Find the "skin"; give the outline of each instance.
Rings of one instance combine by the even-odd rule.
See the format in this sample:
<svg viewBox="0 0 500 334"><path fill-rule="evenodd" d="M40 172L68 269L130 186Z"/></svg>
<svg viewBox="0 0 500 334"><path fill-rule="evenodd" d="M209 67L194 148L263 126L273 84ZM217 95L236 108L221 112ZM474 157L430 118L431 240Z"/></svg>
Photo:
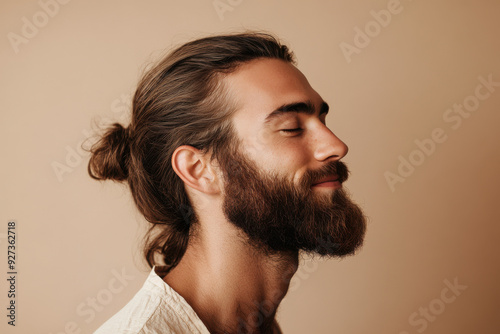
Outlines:
<svg viewBox="0 0 500 334"><path fill-rule="evenodd" d="M238 326L242 326L241 319L245 330L252 333L263 333L267 331L265 324L272 324L277 307L287 291L290 281L298 266L298 252L292 252L273 257L255 252L242 241L241 232L225 218L222 208L224 184L221 171L216 164L210 163L209 157L191 146L183 145L175 151L172 158L172 165L175 171L184 182L187 193L199 218L199 227L195 237L191 238L185 254L179 264L164 277L164 281L186 299L210 331L215 333L222 328L228 332L237 332ZM342 159L349 149L325 124L326 113L320 114L320 106L324 102L320 95L311 87L306 78L295 66L279 59L255 59L242 65L234 72L223 79L238 108L232 119L238 137L242 139L245 152L264 171L274 171L286 176L297 183L307 170L317 170L330 161ZM268 114L284 104L308 101L314 105L314 114L288 112L266 123L265 119ZM258 305L266 305L263 321L255 323L252 316L258 309ZM334 187L313 187L317 193L335 191ZM281 130L301 128L299 132L287 132Z"/></svg>

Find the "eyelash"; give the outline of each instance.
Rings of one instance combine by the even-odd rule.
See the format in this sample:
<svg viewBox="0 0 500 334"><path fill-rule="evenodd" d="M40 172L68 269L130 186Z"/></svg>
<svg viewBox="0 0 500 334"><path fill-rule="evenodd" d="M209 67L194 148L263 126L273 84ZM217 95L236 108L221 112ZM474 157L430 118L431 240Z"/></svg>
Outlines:
<svg viewBox="0 0 500 334"><path fill-rule="evenodd" d="M282 129L281 131L292 133L297 132L299 132L303 130L302 128L296 128L292 129Z"/></svg>
<svg viewBox="0 0 500 334"><path fill-rule="evenodd" d="M298 133L303 131L305 129L299 128L295 128L293 129L285 129L279 130L286 133ZM325 126L326 124L326 114L322 114L324 115L324 120L321 120L321 121Z"/></svg>

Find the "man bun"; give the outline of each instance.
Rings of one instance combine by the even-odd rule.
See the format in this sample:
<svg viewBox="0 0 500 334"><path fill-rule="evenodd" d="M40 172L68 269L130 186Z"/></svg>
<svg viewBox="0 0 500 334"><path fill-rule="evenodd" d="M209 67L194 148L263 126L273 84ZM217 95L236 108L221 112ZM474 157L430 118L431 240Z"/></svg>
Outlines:
<svg viewBox="0 0 500 334"><path fill-rule="evenodd" d="M173 269L184 255L189 239L196 236L199 223L198 213L194 208L183 181L174 170L171 161L176 149L183 145L190 145L217 162L227 157L228 147L238 143L231 116L239 109L223 79L227 75L237 70L240 65L262 57L282 60L294 64L293 54L273 36L264 33L248 32L247 33L211 36L189 42L173 50L146 71L139 82L132 99L130 124L127 129L116 123L108 128L91 149L88 171L91 177L98 180L126 181L138 210L150 224L144 238L143 255L151 268L155 265L167 265Z"/></svg>
<svg viewBox="0 0 500 334"><path fill-rule="evenodd" d="M125 181L128 177L128 169L130 154L130 140L129 129L125 128L120 123L114 123L109 127L95 144L93 144L90 150L91 154L90 160L88 166L89 175L96 180L106 180Z"/></svg>

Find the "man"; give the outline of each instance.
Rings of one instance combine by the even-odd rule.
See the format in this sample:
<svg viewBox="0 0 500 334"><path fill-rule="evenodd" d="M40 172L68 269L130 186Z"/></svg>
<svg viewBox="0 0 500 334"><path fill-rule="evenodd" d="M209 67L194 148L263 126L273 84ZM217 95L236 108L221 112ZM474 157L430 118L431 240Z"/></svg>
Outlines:
<svg viewBox="0 0 500 334"><path fill-rule="evenodd" d="M340 161L347 153L347 146L325 125L329 106L294 65L293 54L272 36L258 33L247 33L203 38L180 46L147 72L139 84L134 98L131 125L126 129L115 123L93 147L89 168L90 175L98 180L110 179L128 182L137 207L152 225L145 239L145 256L152 270L144 286L126 306L98 329L96 333L281 333L275 317L279 304L287 292L290 280L297 269L300 251L332 257L353 254L362 244L366 226L364 214L349 198L342 185L348 176L347 166Z"/></svg>

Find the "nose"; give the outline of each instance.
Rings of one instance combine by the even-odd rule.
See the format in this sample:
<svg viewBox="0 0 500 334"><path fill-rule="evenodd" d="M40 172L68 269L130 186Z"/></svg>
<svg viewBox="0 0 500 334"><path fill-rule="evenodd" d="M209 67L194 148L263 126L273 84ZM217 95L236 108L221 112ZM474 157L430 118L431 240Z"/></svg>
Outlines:
<svg viewBox="0 0 500 334"><path fill-rule="evenodd" d="M317 130L317 134L315 140L314 156L316 160L320 161L324 161L328 159L339 160L347 154L348 150L348 146L341 140L325 125L323 125Z"/></svg>

